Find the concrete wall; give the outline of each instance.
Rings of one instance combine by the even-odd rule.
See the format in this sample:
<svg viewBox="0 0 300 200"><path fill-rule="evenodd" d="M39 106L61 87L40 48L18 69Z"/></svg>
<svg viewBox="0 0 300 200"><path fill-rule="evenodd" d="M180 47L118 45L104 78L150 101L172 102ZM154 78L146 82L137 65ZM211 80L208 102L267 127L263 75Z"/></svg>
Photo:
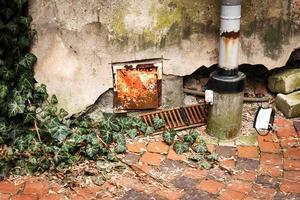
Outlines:
<svg viewBox="0 0 300 200"><path fill-rule="evenodd" d="M35 77L37 81L47 84L49 92L57 94L61 106L66 108L71 113L77 113L94 103L99 96L112 87L112 76L110 62L163 56L169 59L165 64L164 73L181 76L190 74L203 65L208 66L217 63L218 49L219 9L219 0L84 0L30 0L30 13L34 19L33 24L39 34L32 51L37 55L39 60L35 68ZM244 0L243 5L241 51L240 63L263 64L269 69L284 66L294 48L300 47L300 0Z"/></svg>

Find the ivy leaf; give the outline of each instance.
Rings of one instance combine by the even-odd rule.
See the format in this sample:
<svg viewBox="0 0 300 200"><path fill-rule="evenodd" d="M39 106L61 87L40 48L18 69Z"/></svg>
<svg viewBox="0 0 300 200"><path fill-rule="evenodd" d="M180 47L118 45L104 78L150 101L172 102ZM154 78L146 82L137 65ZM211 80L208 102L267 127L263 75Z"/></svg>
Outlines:
<svg viewBox="0 0 300 200"><path fill-rule="evenodd" d="M60 142L63 142L69 134L70 133L70 129L64 125L60 125L58 126L57 126L51 129L49 129L49 131L51 134L52 138Z"/></svg>
<svg viewBox="0 0 300 200"><path fill-rule="evenodd" d="M108 131L107 131L103 133L101 139L102 137L102 139L105 143L109 145L110 143L111 145L111 143L113 139L113 138L112 134Z"/></svg>
<svg viewBox="0 0 300 200"><path fill-rule="evenodd" d="M35 88L35 91L34 95L35 99L36 99L43 102L44 101L48 98L48 94L47 92L46 85L42 84L41 85L37 85Z"/></svg>
<svg viewBox="0 0 300 200"><path fill-rule="evenodd" d="M88 157L92 159L95 159L97 155L99 152L99 146L95 145L88 144L86 147L86 148L85 152Z"/></svg>
<svg viewBox="0 0 300 200"><path fill-rule="evenodd" d="M37 59L37 58L34 54L30 53L28 53L19 61L19 65L22 66L27 69L31 69L34 64L36 63Z"/></svg>
<svg viewBox="0 0 300 200"><path fill-rule="evenodd" d="M176 131L173 129L167 129L167 130L163 132L163 139L166 144L171 145L174 141L176 135Z"/></svg>
<svg viewBox="0 0 300 200"><path fill-rule="evenodd" d="M107 155L107 159L110 161L114 162L117 161L117 158L115 154L113 153L108 153Z"/></svg>
<svg viewBox="0 0 300 200"><path fill-rule="evenodd" d="M18 24L16 24L11 21L7 24L6 23L6 27L11 34L13 35L17 35L19 30L18 26L16 25Z"/></svg>
<svg viewBox="0 0 300 200"><path fill-rule="evenodd" d="M23 37L19 37L17 43L17 45L20 47L18 48L24 49L22 48L27 48L31 46L31 40L29 38L22 36Z"/></svg>
<svg viewBox="0 0 300 200"><path fill-rule="evenodd" d="M29 27L32 21L32 17L31 16L25 17L26 16L21 16L18 18L18 22L24 26L25 27Z"/></svg>
<svg viewBox="0 0 300 200"><path fill-rule="evenodd" d="M6 67L1 67L0 70L1 78L2 76L3 80L8 81L14 78L15 78L15 74L13 70L9 69Z"/></svg>
<svg viewBox="0 0 300 200"><path fill-rule="evenodd" d="M217 161L218 159L218 154L216 153L211 153L211 154L207 156L207 159L211 161Z"/></svg>
<svg viewBox="0 0 300 200"><path fill-rule="evenodd" d="M207 170L211 168L212 166L208 161L204 160L203 161L199 163L199 167L202 168L207 169Z"/></svg>
<svg viewBox="0 0 300 200"><path fill-rule="evenodd" d="M125 145L126 144L126 140L124 135L120 133L114 133L113 138L116 143L119 144Z"/></svg>
<svg viewBox="0 0 300 200"><path fill-rule="evenodd" d="M208 150L208 149L205 142L202 140L197 144L195 145L193 149L196 153L200 153L203 154L209 151Z"/></svg>
<svg viewBox="0 0 300 200"><path fill-rule="evenodd" d="M59 112L59 117L62 119L69 115L67 111L65 111L62 107Z"/></svg>
<svg viewBox="0 0 300 200"><path fill-rule="evenodd" d="M188 151L189 147L187 143L176 142L173 147L173 148L177 155L178 153L179 155Z"/></svg>
<svg viewBox="0 0 300 200"><path fill-rule="evenodd" d="M145 138L146 137L150 135L155 132L155 129L154 128L149 126L144 126L146 127L141 128L141 130L144 134Z"/></svg>
<svg viewBox="0 0 300 200"><path fill-rule="evenodd" d="M52 95L51 98L51 102L50 100L51 104L53 104L54 105L58 103L58 101L56 95Z"/></svg>
<svg viewBox="0 0 300 200"><path fill-rule="evenodd" d="M164 119L159 118L161 117L155 116L153 119L153 128L156 130L161 128L165 126L165 122Z"/></svg>
<svg viewBox="0 0 300 200"><path fill-rule="evenodd" d="M191 135L189 134L184 136L184 141L190 144L193 144L195 141L194 137Z"/></svg>
<svg viewBox="0 0 300 200"><path fill-rule="evenodd" d="M8 113L9 117L13 117L17 115L17 114L21 114L24 113L25 107L25 102L23 101L17 101L15 100L9 103L8 104Z"/></svg>
<svg viewBox="0 0 300 200"><path fill-rule="evenodd" d="M125 145L123 144L117 144L117 145L114 150L115 152L119 154L124 153L125 153L127 149Z"/></svg>
<svg viewBox="0 0 300 200"><path fill-rule="evenodd" d="M205 160L205 157L203 155L199 154L196 154L191 156L190 155L189 159L196 162L203 161Z"/></svg>
<svg viewBox="0 0 300 200"><path fill-rule="evenodd" d="M0 102L5 99L8 94L8 88L6 84L2 81L0 81Z"/></svg>
<svg viewBox="0 0 300 200"><path fill-rule="evenodd" d="M36 115L35 117L35 113L31 112L26 112L24 115L24 120L23 120L26 125L26 123L30 123L34 122Z"/></svg>
<svg viewBox="0 0 300 200"><path fill-rule="evenodd" d="M126 132L128 136L132 139L134 139L137 135L138 133L136 129L131 129Z"/></svg>
<svg viewBox="0 0 300 200"><path fill-rule="evenodd" d="M197 139L199 134L198 133L195 129L190 129L189 134L191 136L194 138L194 141Z"/></svg>
<svg viewBox="0 0 300 200"><path fill-rule="evenodd" d="M14 0L14 1L19 9L21 9L23 6L27 1L28 0Z"/></svg>
<svg viewBox="0 0 300 200"><path fill-rule="evenodd" d="M7 125L4 121L0 121L0 133L1 133L6 133L8 129ZM2 134L0 134L0 135L1 135Z"/></svg>

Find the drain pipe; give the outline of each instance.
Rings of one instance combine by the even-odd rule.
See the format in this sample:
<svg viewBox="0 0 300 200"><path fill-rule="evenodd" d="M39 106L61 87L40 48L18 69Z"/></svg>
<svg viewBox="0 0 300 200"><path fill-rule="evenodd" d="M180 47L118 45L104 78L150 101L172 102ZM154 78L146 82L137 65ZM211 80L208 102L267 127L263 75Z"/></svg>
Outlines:
<svg viewBox="0 0 300 200"><path fill-rule="evenodd" d="M239 44L241 9L241 0L222 0L221 13L220 43L219 52L219 66L217 70L211 73L208 86L209 90L213 90L213 101L209 111L208 117L207 130L208 134L219 139L230 139L235 137L239 134L241 127L242 114L244 90L245 80L246 76L241 72L238 71Z"/></svg>

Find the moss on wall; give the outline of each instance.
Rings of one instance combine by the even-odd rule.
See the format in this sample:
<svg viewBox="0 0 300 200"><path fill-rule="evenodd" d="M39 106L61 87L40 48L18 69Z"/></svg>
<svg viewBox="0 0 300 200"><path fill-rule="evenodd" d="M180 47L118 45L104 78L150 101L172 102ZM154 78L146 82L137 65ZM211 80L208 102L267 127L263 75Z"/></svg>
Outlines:
<svg viewBox="0 0 300 200"><path fill-rule="evenodd" d="M136 50L143 50L154 47L163 49L169 46L176 45L180 46L183 40L188 40L192 34L208 34L217 36L219 28L219 24L220 4L219 0L203 0L199 1L189 0L151 0L151 8L149 13L143 13L151 18L155 23L151 26L144 29L142 33L126 29L124 19L128 13L125 5L121 5L113 12L112 21L112 27L116 39L121 47L125 45L134 44ZM264 54L272 59L276 59L282 54L282 46L288 43L293 26L291 19L292 8L291 4L291 0L286 1L278 0L248 0L243 2L242 9L242 15L241 30L244 37L248 38L254 35L258 37L264 45L265 50ZM247 48L245 46L241 48Z"/></svg>

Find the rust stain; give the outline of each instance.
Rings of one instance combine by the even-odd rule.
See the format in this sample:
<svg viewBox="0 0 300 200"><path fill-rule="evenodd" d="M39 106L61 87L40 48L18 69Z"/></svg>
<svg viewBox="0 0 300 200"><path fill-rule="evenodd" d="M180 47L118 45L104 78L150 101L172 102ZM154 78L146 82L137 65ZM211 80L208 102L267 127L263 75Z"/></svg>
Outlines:
<svg viewBox="0 0 300 200"><path fill-rule="evenodd" d="M116 81L117 79L116 85L117 91L115 94L114 104L117 109L124 110L129 110L146 109L157 108L160 106L161 92L161 80L158 80L158 69L151 64L147 65L138 65L135 69L127 65L122 69L118 69L116 75Z"/></svg>
<svg viewBox="0 0 300 200"><path fill-rule="evenodd" d="M240 31L236 32L232 31L230 32L223 32L221 35L221 37L223 37L231 39L235 39L239 38L240 34Z"/></svg>

